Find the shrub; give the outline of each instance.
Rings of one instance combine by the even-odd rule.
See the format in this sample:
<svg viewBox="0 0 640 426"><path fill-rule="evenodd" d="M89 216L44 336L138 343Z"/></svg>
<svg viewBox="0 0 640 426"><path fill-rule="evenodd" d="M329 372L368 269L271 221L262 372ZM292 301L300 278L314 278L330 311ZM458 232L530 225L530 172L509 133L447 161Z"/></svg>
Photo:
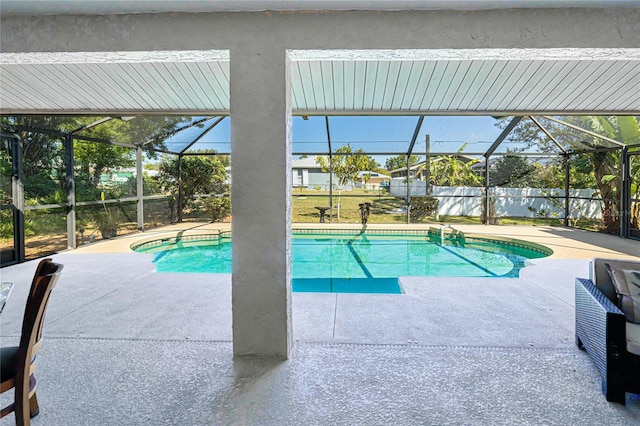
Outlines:
<svg viewBox="0 0 640 426"><path fill-rule="evenodd" d="M439 204L439 200L433 197L418 197L416 198L411 198L411 218L417 221L423 220L429 216L434 216L437 211Z"/></svg>
<svg viewBox="0 0 640 426"><path fill-rule="evenodd" d="M226 196L216 196L206 199L204 202L205 207L210 216L210 219L214 222L218 222L223 220L230 215L231 211L231 201L230 197Z"/></svg>
<svg viewBox="0 0 640 426"><path fill-rule="evenodd" d="M1 219L0 224L0 240L12 240L14 236L13 212L9 210L3 210L0 216ZM33 221L29 219L25 219L24 224L24 233L25 237L30 237L35 235L34 226Z"/></svg>
<svg viewBox="0 0 640 426"><path fill-rule="evenodd" d="M120 219L119 214L116 210L110 209L105 208L105 212L100 212L96 214L95 219L96 225L102 234L103 238L111 238L116 236L118 230Z"/></svg>

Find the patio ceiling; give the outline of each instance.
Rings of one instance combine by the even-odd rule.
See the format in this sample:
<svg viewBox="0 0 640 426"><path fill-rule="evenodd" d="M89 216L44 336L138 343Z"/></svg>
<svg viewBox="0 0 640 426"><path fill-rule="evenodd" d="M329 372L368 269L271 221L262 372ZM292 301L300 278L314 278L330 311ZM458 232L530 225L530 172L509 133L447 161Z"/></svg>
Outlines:
<svg viewBox="0 0 640 426"><path fill-rule="evenodd" d="M456 50L334 51L292 51L292 108L295 115L418 114L524 115L531 114L640 114L640 49L460 49ZM229 115L229 55L227 51L181 51L177 52L129 52L0 54L0 108L3 114L63 113L70 114L155 113Z"/></svg>
<svg viewBox="0 0 640 426"><path fill-rule="evenodd" d="M294 102L293 109L300 114L361 112L368 113L420 113L525 114L529 112L564 114L579 113L635 113L640 111L640 49L617 50L599 49L584 51L577 49L460 49L454 50L374 51L301 51L293 53L292 78Z"/></svg>

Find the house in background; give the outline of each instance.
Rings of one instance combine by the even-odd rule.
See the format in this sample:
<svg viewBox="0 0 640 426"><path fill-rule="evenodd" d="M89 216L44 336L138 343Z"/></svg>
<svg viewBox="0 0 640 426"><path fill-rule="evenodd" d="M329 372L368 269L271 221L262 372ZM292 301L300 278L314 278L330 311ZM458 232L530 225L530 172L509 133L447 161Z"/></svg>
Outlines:
<svg viewBox="0 0 640 426"><path fill-rule="evenodd" d="M322 171L322 168L318 165L315 157L298 158L292 160L292 176L293 188L303 188L312 189L329 190L330 184L330 174ZM343 190L351 190L355 188L379 189L383 182L389 182L390 176L371 171L362 171L358 173L358 179L354 182L349 182L344 186ZM334 189L337 189L338 179L334 173L333 178ZM364 175L370 175L369 181L365 182Z"/></svg>
<svg viewBox="0 0 640 426"><path fill-rule="evenodd" d="M409 175L411 179L419 179L423 181L424 161L422 161L417 163L410 166L409 171ZM407 174L407 170L406 167L395 169L389 172L392 178L406 178Z"/></svg>
<svg viewBox="0 0 640 426"><path fill-rule="evenodd" d="M122 185L126 183L131 179L135 178L135 171L127 170L121 170L115 171L111 170L105 172L100 175L100 185L105 188L113 186Z"/></svg>
<svg viewBox="0 0 640 426"><path fill-rule="evenodd" d="M292 160L292 184L293 188L301 188L312 189L329 190L330 184L330 174L322 171L322 168L318 165L315 157L298 158ZM362 183L359 182L355 184L351 183L347 184L343 189L350 190L356 186L363 187ZM226 168L228 175L228 183L231 183L232 170L230 166ZM338 181L334 173L333 180L335 190ZM360 172L363 173L370 173L368 172ZM390 177L386 176L387 180Z"/></svg>
<svg viewBox="0 0 640 426"><path fill-rule="evenodd" d="M310 189L319 188L323 190L328 190L330 183L330 177L329 173L323 172L320 166L316 163L316 156L296 159L292 159L292 180L294 188L306 188ZM334 176L334 182L337 182L335 175Z"/></svg>
<svg viewBox="0 0 640 426"><path fill-rule="evenodd" d="M386 187L388 188L391 177L387 175L372 171L362 171L358 173L358 180L355 184L356 187L374 190L378 190L382 187Z"/></svg>

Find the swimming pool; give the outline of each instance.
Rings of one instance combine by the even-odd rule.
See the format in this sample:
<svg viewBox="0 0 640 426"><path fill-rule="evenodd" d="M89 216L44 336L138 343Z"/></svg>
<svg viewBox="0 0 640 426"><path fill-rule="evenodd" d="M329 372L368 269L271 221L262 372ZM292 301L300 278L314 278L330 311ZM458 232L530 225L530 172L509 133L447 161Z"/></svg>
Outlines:
<svg viewBox="0 0 640 426"><path fill-rule="evenodd" d="M425 231L402 232L386 231L368 232L352 231L294 231L292 241L292 259L293 292L402 293L397 277L404 276L517 277L526 260L548 256L553 252L546 247L519 240L457 234L456 238L445 238L445 244L440 244L440 230L432 229ZM156 272L231 273L231 233L181 236L147 242L131 246L135 251L155 253Z"/></svg>

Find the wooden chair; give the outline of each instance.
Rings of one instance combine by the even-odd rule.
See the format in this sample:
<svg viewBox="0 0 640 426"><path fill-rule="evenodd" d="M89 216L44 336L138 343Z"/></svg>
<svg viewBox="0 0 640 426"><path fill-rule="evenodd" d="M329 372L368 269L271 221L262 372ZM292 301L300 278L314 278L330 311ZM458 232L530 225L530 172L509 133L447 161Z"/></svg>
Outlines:
<svg viewBox="0 0 640 426"><path fill-rule="evenodd" d="M39 409L36 395L36 380L33 374L36 366L36 355L41 347L42 327L49 297L63 269L63 265L55 263L50 259L44 259L38 264L27 300L23 322L20 342L19 346L11 347L2 347L0 363L1 377L0 394L15 387L15 401L0 411L1 418L14 411L17 425L30 425L30 418L34 417L39 413Z"/></svg>

